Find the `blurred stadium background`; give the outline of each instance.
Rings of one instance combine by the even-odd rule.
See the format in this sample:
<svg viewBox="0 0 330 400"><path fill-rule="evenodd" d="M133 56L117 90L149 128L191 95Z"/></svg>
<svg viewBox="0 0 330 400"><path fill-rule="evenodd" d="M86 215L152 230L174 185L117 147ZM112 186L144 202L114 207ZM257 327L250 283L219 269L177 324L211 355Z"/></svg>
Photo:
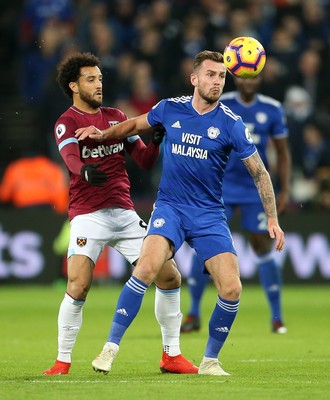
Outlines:
<svg viewBox="0 0 330 400"><path fill-rule="evenodd" d="M0 284L17 283L54 283L65 276L67 180L53 137L53 125L60 114L70 105L55 83L56 66L63 57L75 51L91 51L101 58L104 77L104 104L120 108L130 117L143 113L163 97L192 94L191 84L187 81L193 56L202 49L222 50L232 38L239 36L254 36L264 45L267 55L261 92L275 98L283 103L288 119L293 168L289 211L281 217L281 224L286 233L286 250L277 257L284 270L283 276L286 283L329 283L330 275L330 62L330 0L110 0L12 0L2 5L0 17L0 94L1 98L0 119L1 142L0 151ZM161 167L160 161L152 173L135 169L128 158L128 168L132 184L132 196L139 214L147 221L154 200ZM97 267L95 278L101 282L125 279L130 271L124 260L115 251L105 251ZM235 220L233 230L239 254L243 281L254 282L258 280L252 252ZM177 257L178 266L186 277L191 253L184 245ZM232 78L228 76L225 91L234 89ZM271 171L276 188L276 168L272 167Z"/></svg>

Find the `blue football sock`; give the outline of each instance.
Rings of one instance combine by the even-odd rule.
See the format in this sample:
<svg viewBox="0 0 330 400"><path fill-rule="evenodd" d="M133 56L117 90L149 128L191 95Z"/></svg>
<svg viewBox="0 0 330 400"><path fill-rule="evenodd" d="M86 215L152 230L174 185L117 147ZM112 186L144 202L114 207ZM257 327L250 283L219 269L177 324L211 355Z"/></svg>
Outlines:
<svg viewBox="0 0 330 400"><path fill-rule="evenodd" d="M258 257L259 278L262 286L267 297L270 306L271 312L271 317L272 321L277 320L282 322L281 301L281 288L282 284L281 279L281 271L280 267L276 264L271 252Z"/></svg>
<svg viewBox="0 0 330 400"><path fill-rule="evenodd" d="M204 267L200 262L196 254L193 258L191 267L187 282L190 294L191 300L191 304L189 314L200 318L200 307L202 296L206 287L210 280L210 276L203 273Z"/></svg>
<svg viewBox="0 0 330 400"><path fill-rule="evenodd" d="M135 277L133 275L126 283L123 288L120 295L118 300L114 317L109 336L107 341L119 344L125 332L136 316L141 306L144 295L148 287L147 285Z"/></svg>
<svg viewBox="0 0 330 400"><path fill-rule="evenodd" d="M220 351L223 345L226 340L236 316L238 311L239 305L239 300L233 301L226 300L218 296L218 300L209 322L209 336L204 356L213 358L217 358Z"/></svg>

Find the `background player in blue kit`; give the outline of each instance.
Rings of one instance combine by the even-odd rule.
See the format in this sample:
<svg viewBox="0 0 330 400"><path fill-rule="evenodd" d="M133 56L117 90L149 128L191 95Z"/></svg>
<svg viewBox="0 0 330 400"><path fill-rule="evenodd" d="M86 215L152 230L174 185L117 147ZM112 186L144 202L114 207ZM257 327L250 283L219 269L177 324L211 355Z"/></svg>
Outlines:
<svg viewBox="0 0 330 400"><path fill-rule="evenodd" d="M166 129L164 144L163 165L162 175L154 210L150 219L147 233L136 268L120 294L108 339L101 353L94 361L94 365L106 365L110 369L118 351L121 340L125 332L139 311L145 291L160 272L165 261L171 259L185 240L193 248L214 280L218 295L215 307L209 322L209 335L203 359L197 373L205 375L230 375L221 368L218 358L219 353L230 331L238 310L241 287L237 257L234 245L224 212L224 206L222 198L222 181L227 160L232 149L237 153L252 176L260 194L267 218L269 235L275 240L275 246L278 251L282 251L284 244L284 234L278 224L274 192L269 175L253 143L249 132L243 123L242 119L219 101L225 83L226 71L221 53L209 51L202 51L195 56L191 81L194 88L193 96L163 99L147 113L101 131L93 126L77 129L76 134L80 141L88 137L101 140L127 137L140 133L149 127L161 123Z"/></svg>
<svg viewBox="0 0 330 400"><path fill-rule="evenodd" d="M283 323L281 301L281 268L276 264L272 250L272 241L267 232L267 219L253 180L235 152L232 152L227 163L223 184L223 197L225 204L227 218L230 219L235 211L239 209L243 229L248 232L251 245L257 257L258 268L260 281L269 302L271 313L271 327L273 332L284 334L287 330ZM241 117L248 128L264 164L268 169L267 150L270 139L273 143L276 154L279 185L279 191L277 195L277 209L279 214L284 212L289 199L289 188L291 164L291 160L287 141L288 131L283 110L279 102L267 96L257 93L262 79L260 75L254 78L248 79L233 78L238 91L223 93L220 101ZM210 280L209 275L203 273L203 269L196 255L192 262L191 270L187 279L191 300L190 310L181 328L181 332L190 332L200 329L200 303L205 288Z"/></svg>

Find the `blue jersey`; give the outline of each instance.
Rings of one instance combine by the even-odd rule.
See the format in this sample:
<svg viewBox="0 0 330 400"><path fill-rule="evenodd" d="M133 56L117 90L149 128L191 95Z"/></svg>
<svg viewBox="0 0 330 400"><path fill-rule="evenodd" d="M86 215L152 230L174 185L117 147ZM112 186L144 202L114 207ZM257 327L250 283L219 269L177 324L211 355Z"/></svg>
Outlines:
<svg viewBox="0 0 330 400"><path fill-rule="evenodd" d="M267 169L268 168L267 153L266 155L269 138L277 139L287 137L288 133L284 112L279 102L270 97L259 94L257 94L254 102L247 105L240 100L238 92L230 92L221 95L221 101L233 111L240 116L249 130L260 155ZM223 182L223 194L224 202L230 204L238 204L260 202L260 197L251 176L239 158L236 153L231 153L227 164L225 176Z"/></svg>
<svg viewBox="0 0 330 400"><path fill-rule="evenodd" d="M163 157L163 170L158 192L157 201L200 208L223 208L222 191L222 182L226 165L230 153L233 149L237 154L238 158L243 159L250 157L256 150L248 130L239 116L235 114L226 106L219 102L213 110L201 115L192 107L192 96L183 96L185 97L164 99L152 108L148 114L148 121L151 126L160 123L166 128Z"/></svg>

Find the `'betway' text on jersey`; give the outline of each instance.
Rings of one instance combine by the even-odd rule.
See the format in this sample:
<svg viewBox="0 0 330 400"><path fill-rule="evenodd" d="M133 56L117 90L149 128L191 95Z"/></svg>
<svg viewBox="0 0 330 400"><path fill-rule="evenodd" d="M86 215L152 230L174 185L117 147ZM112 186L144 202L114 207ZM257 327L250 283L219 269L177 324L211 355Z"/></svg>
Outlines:
<svg viewBox="0 0 330 400"><path fill-rule="evenodd" d="M124 149L124 144L122 143L116 143L118 144L113 144L108 146L104 145L100 145L91 149L86 146L83 146L81 150L81 154L82 158L86 159L87 158L96 158L103 157L118 153Z"/></svg>

